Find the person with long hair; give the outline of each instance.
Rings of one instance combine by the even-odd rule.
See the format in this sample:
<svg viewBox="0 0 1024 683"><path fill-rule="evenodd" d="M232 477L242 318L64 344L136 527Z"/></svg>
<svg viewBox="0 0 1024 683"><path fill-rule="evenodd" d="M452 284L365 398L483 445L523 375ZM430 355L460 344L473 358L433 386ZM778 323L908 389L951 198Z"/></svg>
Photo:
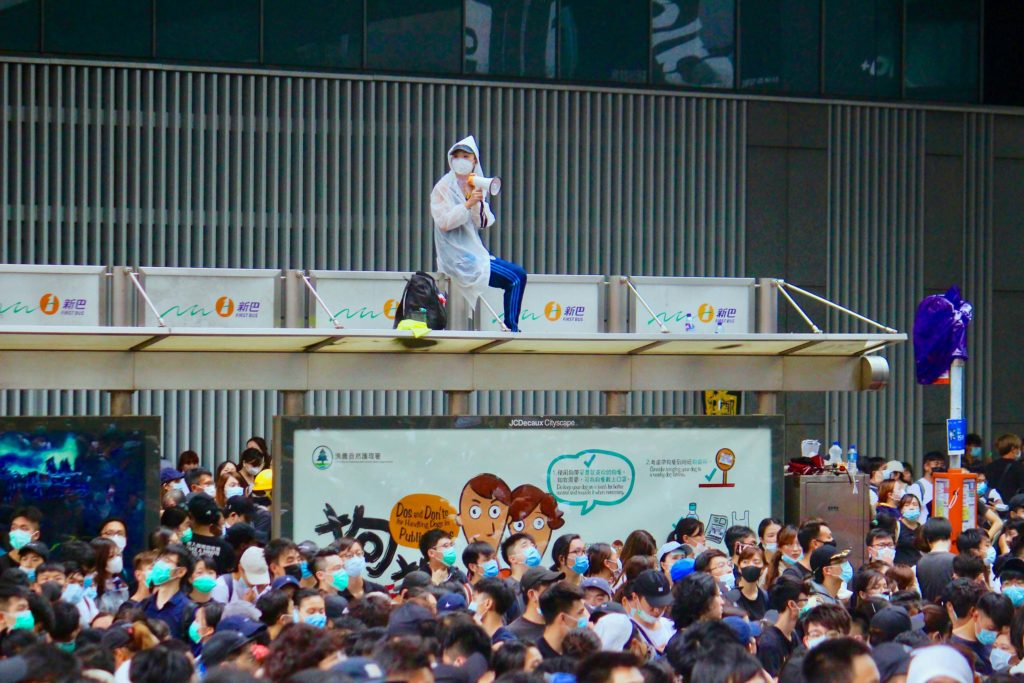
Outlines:
<svg viewBox="0 0 1024 683"><path fill-rule="evenodd" d="M214 470L214 474L215 480L219 480L222 475L226 473L232 473L238 475L238 466L232 460L226 460L219 463Z"/></svg>
<svg viewBox="0 0 1024 683"><path fill-rule="evenodd" d="M764 575L764 588L769 591L787 567L799 561L803 555L798 539L798 528L791 525L786 525L778 532L777 537L778 552L769 561L767 570Z"/></svg>
<svg viewBox="0 0 1024 683"><path fill-rule="evenodd" d="M878 504L875 511L877 517L888 516L899 520L900 514L899 507L899 503L904 494L905 486L903 483L895 480L886 480L879 485L878 492Z"/></svg>
<svg viewBox="0 0 1024 683"><path fill-rule="evenodd" d="M592 543L587 550L589 566L586 576L604 579L613 586L622 572L622 562L616 549L607 543Z"/></svg>
<svg viewBox="0 0 1024 683"><path fill-rule="evenodd" d="M96 554L96 561L95 570L92 576L92 584L96 590L96 603L100 611L104 612L113 613L130 597L130 590L122 575L123 567L122 551L115 542L106 537L97 537L91 541L90 545Z"/></svg>
<svg viewBox="0 0 1024 683"><path fill-rule="evenodd" d="M765 555L766 562L772 560L778 550L778 534L783 526L783 521L772 517L767 517L760 521L757 530L759 544Z"/></svg>
<svg viewBox="0 0 1024 683"><path fill-rule="evenodd" d="M240 476L236 473L230 473L222 474L218 477L216 485L215 500L220 508L224 508L227 504L227 500L233 497L244 495L244 483Z"/></svg>
<svg viewBox="0 0 1024 683"><path fill-rule="evenodd" d="M668 540L673 540L682 544L687 545L693 550L694 556L698 556L706 549L705 524L695 517L684 517L677 522L673 531L669 536Z"/></svg>
<svg viewBox="0 0 1024 683"><path fill-rule="evenodd" d="M621 561L625 565L633 556L656 556L658 545L653 535L647 531L642 529L638 529L631 532L625 540L620 556Z"/></svg>
<svg viewBox="0 0 1024 683"><path fill-rule="evenodd" d="M577 534L563 534L557 538L552 546L552 555L553 563L551 567L552 571L564 573L565 577L564 581L578 587L589 568L589 562L586 552L586 547L581 537Z"/></svg>

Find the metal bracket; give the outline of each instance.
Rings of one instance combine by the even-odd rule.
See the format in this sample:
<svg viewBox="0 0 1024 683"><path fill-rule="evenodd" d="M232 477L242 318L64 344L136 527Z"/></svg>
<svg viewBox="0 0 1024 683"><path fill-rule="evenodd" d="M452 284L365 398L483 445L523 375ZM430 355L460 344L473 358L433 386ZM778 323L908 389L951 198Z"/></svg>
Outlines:
<svg viewBox="0 0 1024 683"><path fill-rule="evenodd" d="M148 307L156 317L159 327L168 327L138 279L137 274L130 268L126 267L124 270L131 280L136 289L140 293Z"/></svg>
<svg viewBox="0 0 1024 683"><path fill-rule="evenodd" d="M296 276L302 280L320 306L328 316L335 329L343 329L343 327L337 320L335 315L331 312L329 308L312 285L308 277L301 271L296 271Z"/></svg>
<svg viewBox="0 0 1024 683"><path fill-rule="evenodd" d="M890 334L898 334L897 330L866 317L804 289L791 284L781 279L773 280L785 298L811 327L815 333L822 333L787 292L787 290L791 290L817 302L821 303L853 318L868 324Z"/></svg>
<svg viewBox="0 0 1024 683"><path fill-rule="evenodd" d="M670 331L663 321L658 318L656 314L636 288L632 282L630 276L626 276L621 279L627 286L638 300L644 307L655 321L659 324L661 333L670 333Z"/></svg>

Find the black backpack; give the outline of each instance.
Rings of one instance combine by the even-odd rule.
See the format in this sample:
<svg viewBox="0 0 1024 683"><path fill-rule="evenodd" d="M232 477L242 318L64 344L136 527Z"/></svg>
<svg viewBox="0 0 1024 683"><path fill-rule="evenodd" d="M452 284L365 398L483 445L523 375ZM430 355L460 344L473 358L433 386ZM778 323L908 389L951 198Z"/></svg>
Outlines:
<svg viewBox="0 0 1024 683"><path fill-rule="evenodd" d="M442 330L446 328L447 318L445 307L435 280L431 275L421 271L417 271L410 277L404 290L396 312L394 323L394 328L404 319L411 317L410 312L418 311L422 309L426 310L426 325L433 330Z"/></svg>

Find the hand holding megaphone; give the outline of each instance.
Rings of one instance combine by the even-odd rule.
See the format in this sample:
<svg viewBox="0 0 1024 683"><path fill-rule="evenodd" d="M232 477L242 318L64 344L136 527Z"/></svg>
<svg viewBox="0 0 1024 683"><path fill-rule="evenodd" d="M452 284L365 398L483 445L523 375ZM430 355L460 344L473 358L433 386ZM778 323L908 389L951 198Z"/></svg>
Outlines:
<svg viewBox="0 0 1024 683"><path fill-rule="evenodd" d="M485 197L492 196L496 196L500 193L501 187L501 179L497 177L493 178L489 178L475 174L470 174L468 177L469 186L475 190L482 190Z"/></svg>

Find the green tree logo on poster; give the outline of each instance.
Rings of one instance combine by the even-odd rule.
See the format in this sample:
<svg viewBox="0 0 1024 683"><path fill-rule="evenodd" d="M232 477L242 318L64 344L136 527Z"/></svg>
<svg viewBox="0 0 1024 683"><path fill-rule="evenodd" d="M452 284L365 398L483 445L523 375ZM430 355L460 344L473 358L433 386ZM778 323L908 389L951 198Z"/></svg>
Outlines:
<svg viewBox="0 0 1024 683"><path fill-rule="evenodd" d="M327 446L320 446L313 450L312 461L315 468L320 471L327 470L333 464L334 456L333 452Z"/></svg>

